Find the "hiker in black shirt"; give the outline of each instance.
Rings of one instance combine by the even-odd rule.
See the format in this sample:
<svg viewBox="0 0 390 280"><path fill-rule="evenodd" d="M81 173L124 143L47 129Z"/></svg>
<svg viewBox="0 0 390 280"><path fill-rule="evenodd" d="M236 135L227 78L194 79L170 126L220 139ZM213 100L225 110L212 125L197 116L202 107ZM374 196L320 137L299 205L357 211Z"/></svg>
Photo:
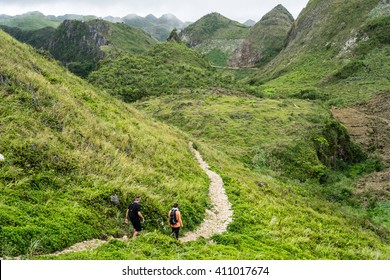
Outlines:
<svg viewBox="0 0 390 280"><path fill-rule="evenodd" d="M141 211L141 207L139 203L140 203L141 197L137 196L134 201L134 202L129 205L128 208L126 212L126 216L125 223L128 224L129 218L134 228L133 239L134 239L142 229L141 224L141 219L140 221L141 218L143 223L145 220L140 211Z"/></svg>

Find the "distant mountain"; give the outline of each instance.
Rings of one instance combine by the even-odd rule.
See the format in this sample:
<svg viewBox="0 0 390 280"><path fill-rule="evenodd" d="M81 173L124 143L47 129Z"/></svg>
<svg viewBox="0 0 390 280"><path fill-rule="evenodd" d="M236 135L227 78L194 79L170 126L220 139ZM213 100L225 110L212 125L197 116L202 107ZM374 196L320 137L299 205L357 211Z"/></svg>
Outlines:
<svg viewBox="0 0 390 280"><path fill-rule="evenodd" d="M236 67L251 67L264 65L277 55L283 48L289 31L291 29L294 19L287 9L281 5L279 5L262 17L262 19L257 24L252 27L248 36L235 51L229 62L229 66Z"/></svg>
<svg viewBox="0 0 390 280"><path fill-rule="evenodd" d="M139 16L135 14L131 14L122 18L121 21L122 21L133 26L139 27L148 33L155 38L160 41L166 41L170 33L174 28L179 29L185 28L186 24L184 23L175 16L171 14L167 14L163 15L159 18L158 18L151 14L144 17Z"/></svg>
<svg viewBox="0 0 390 280"><path fill-rule="evenodd" d="M151 14L145 17L142 17L135 14L130 14L124 17L118 17L108 16L103 18L104 20L115 23L124 22L130 25L140 28L155 38L160 41L165 41L168 37L170 33L174 28L181 29L189 25L189 23L184 23L175 16L171 14L166 14L158 18ZM39 12L31 12L15 16L0 15L0 25L19 28L23 30L35 30L47 27L57 28L64 20L73 20L88 21L98 19L98 17L93 15L87 15L67 14L60 16L49 15L47 16Z"/></svg>
<svg viewBox="0 0 390 280"><path fill-rule="evenodd" d="M28 43L37 48L42 48L49 51L54 58L61 61L63 65L67 66L69 70L81 76L86 76L91 71L95 69L99 61L107 57L115 57L123 53L128 53L137 54L149 49L158 42L144 31L124 23L113 23L98 19L86 21L87 22L76 20L66 20L56 29L48 27L39 30L27 31L16 28L3 27L4 30L12 35L20 41Z"/></svg>
<svg viewBox="0 0 390 280"><path fill-rule="evenodd" d="M0 25L5 25L11 27L15 27L19 28L23 30L33 30L40 29L46 27L50 27L57 28L61 22L61 20L54 19L50 17L47 17L43 14L39 12L30 12L21 15L11 16L2 15L0 18Z"/></svg>
<svg viewBox="0 0 390 280"><path fill-rule="evenodd" d="M194 48L207 55L212 63L216 65L225 66L234 50L239 46L249 33L250 28L240 23L227 18L217 13L212 13L203 17L194 23L185 28L179 35L182 41L188 44L189 46Z"/></svg>
<svg viewBox="0 0 390 280"><path fill-rule="evenodd" d="M251 20L247 20L247 21L243 23L244 25L249 26L251 27L255 25L257 23L255 21L250 19Z"/></svg>
<svg viewBox="0 0 390 280"><path fill-rule="evenodd" d="M98 17L93 15L86 15L68 14L64 14L66 15L58 16L47 16L48 18L52 18L53 20L63 22L61 21L68 20L78 20L87 21L95 19L98 19Z"/></svg>
<svg viewBox="0 0 390 280"><path fill-rule="evenodd" d="M8 15L2 14L0 14L0 20L3 20L12 18L13 17Z"/></svg>
<svg viewBox="0 0 390 280"><path fill-rule="evenodd" d="M272 88L278 88L279 94L299 96L303 98L332 100L332 104L340 105L365 99L376 93L387 91L390 87L390 63L388 55L390 47L390 2L386 0L363 0L343 1L331 0L327 1L319 0L310 0L295 22L287 37L286 45L279 55L274 59L253 78L251 82L261 84L263 89Z"/></svg>

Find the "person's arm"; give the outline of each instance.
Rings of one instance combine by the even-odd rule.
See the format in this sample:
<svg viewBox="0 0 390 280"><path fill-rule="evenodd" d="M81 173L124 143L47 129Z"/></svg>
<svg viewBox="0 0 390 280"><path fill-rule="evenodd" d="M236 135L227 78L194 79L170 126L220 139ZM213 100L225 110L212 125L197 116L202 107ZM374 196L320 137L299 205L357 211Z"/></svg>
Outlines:
<svg viewBox="0 0 390 280"><path fill-rule="evenodd" d="M138 215L142 220L143 223L145 220L140 211L138 211Z"/></svg>
<svg viewBox="0 0 390 280"><path fill-rule="evenodd" d="M183 223L181 217L181 215L179 211L176 212L177 219L179 223L180 227L183 227Z"/></svg>
<svg viewBox="0 0 390 280"><path fill-rule="evenodd" d="M129 209L127 209L125 218L125 222L127 225L128 221L128 217Z"/></svg>

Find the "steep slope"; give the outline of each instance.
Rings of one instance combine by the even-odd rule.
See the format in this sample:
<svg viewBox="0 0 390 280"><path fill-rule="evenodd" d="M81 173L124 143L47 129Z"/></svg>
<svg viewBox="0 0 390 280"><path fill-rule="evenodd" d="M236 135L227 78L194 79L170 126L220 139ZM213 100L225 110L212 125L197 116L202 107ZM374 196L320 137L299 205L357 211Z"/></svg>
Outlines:
<svg viewBox="0 0 390 280"><path fill-rule="evenodd" d="M197 91L206 88L210 88L223 86L226 87L231 86L231 79L225 79L216 71L210 65L209 61L204 56L181 43L169 42L168 43L156 45L153 49L140 56L123 56L113 60L109 60L100 64L99 68L88 76L89 81L113 95L118 97L127 102L132 102L146 97L172 94L176 94L183 90L188 91Z"/></svg>
<svg viewBox="0 0 390 280"><path fill-rule="evenodd" d="M0 30L0 152L5 158L0 164L0 245L2 257L24 254L31 258L34 254L53 252L84 240L112 235L117 236L128 234L129 228L123 223L126 206L138 193L142 196L144 205L143 211L147 221L144 225L145 229L164 231L166 214L173 202L180 201L182 210L192 218L186 218L186 228L191 229L203 219L204 209L208 201L207 192L208 180L193 158L186 139L179 132L145 117L136 110L97 90L53 62L47 60L31 48L18 42ZM110 196L116 194L119 199L119 205L110 202Z"/></svg>
<svg viewBox="0 0 390 280"><path fill-rule="evenodd" d="M56 29L52 27L46 27L34 30L23 30L17 27L11 27L4 25L0 25L0 28L12 36L19 41L23 42L35 47L37 49L43 49L48 50L50 41L50 39L55 35Z"/></svg>
<svg viewBox="0 0 390 280"><path fill-rule="evenodd" d="M233 221L228 228L228 232L211 238L214 242L210 244L202 240L184 246L159 235L150 235L142 237L134 243L115 242L109 246L90 252L61 256L66 259L103 258L117 254L115 258L125 258L131 256L143 259L145 248L145 242L157 238L163 245L164 251L153 250L152 255L154 259L174 259L178 257L188 259L355 259L388 258L390 251L387 231L381 228L356 209L341 206L343 200L340 185L334 186L320 186L310 179L305 183L299 183L295 180L279 180L281 175L291 178L299 173L309 178L320 171L319 162L307 163L317 156L313 146L317 143L329 141L329 147L341 146L342 141L335 145L330 143L336 139L337 130L325 123L331 120L329 112L312 102L299 100L288 101L259 99L244 95L238 96L210 91L202 91L198 93L180 94L155 98L136 103L137 107L150 113L155 117L182 129L191 135L202 155L210 165L210 169L221 175L234 211ZM321 130L327 131L328 126L328 133L321 134ZM335 193L331 194L328 189L333 189Z"/></svg>
<svg viewBox="0 0 390 280"><path fill-rule="evenodd" d="M31 31L25 31L15 28L3 27L4 30L20 41L28 43L37 48L42 48L49 51L52 56L63 64L71 71L79 76L86 77L91 71L96 69L97 63L101 60L108 57L115 57L124 53L139 54L149 49L158 42L142 30L123 23L112 23L101 20L92 20L87 22L76 20L65 20L56 30L47 28Z"/></svg>
<svg viewBox="0 0 390 280"><path fill-rule="evenodd" d="M388 75L390 68L390 63L387 59L390 43L387 36L390 24L390 19L386 12L390 9L389 1L367 0L340 1L336 0L329 1L317 0L311 0L295 22L288 36L286 48L250 82L254 84L265 84L260 87L266 94L290 95L322 99L331 104L343 104L365 99L374 94L388 89L390 85Z"/></svg>
<svg viewBox="0 0 390 280"><path fill-rule="evenodd" d="M264 65L276 56L284 47L288 32L292 26L294 20L291 14L282 5L278 5L272 10L264 16L262 18L251 30L248 36L235 51L229 61L229 66L234 67L251 67Z"/></svg>
<svg viewBox="0 0 390 280"><path fill-rule="evenodd" d="M389 211L390 197L390 102L390 91L376 96L370 100L356 105L352 107L340 108L339 109L333 108L332 113L339 121L345 125L353 139L359 143L368 153L374 153L382 161L383 167L359 180L356 189L354 189L354 195L368 208L372 209L372 217L377 220L381 221L390 227L390 215Z"/></svg>
<svg viewBox="0 0 390 280"><path fill-rule="evenodd" d="M249 32L250 27L229 19L217 13L212 13L203 17L194 23L185 28L179 35L182 41L186 43L191 47L207 55L213 65L226 66L229 58L233 52L242 42Z"/></svg>
<svg viewBox="0 0 390 280"><path fill-rule="evenodd" d="M91 71L95 69L98 62L108 56L117 56L122 53L140 53L152 47L157 42L144 32L138 29L122 23L111 23L101 20L94 20L86 22L76 21L71 21L65 20L58 28L50 43L49 50L55 58L59 60L73 72L84 77Z"/></svg>

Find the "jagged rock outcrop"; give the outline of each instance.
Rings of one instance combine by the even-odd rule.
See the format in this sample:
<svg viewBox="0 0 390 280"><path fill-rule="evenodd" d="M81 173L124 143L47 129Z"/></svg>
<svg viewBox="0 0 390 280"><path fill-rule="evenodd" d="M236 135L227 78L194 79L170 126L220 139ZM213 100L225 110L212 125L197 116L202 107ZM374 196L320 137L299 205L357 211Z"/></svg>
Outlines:
<svg viewBox="0 0 390 280"><path fill-rule="evenodd" d="M282 50L289 31L294 21L292 16L287 9L280 4L268 13L252 28L250 33L248 36L235 51L229 61L229 66L234 67L253 67L266 64L268 62L273 58Z"/></svg>

